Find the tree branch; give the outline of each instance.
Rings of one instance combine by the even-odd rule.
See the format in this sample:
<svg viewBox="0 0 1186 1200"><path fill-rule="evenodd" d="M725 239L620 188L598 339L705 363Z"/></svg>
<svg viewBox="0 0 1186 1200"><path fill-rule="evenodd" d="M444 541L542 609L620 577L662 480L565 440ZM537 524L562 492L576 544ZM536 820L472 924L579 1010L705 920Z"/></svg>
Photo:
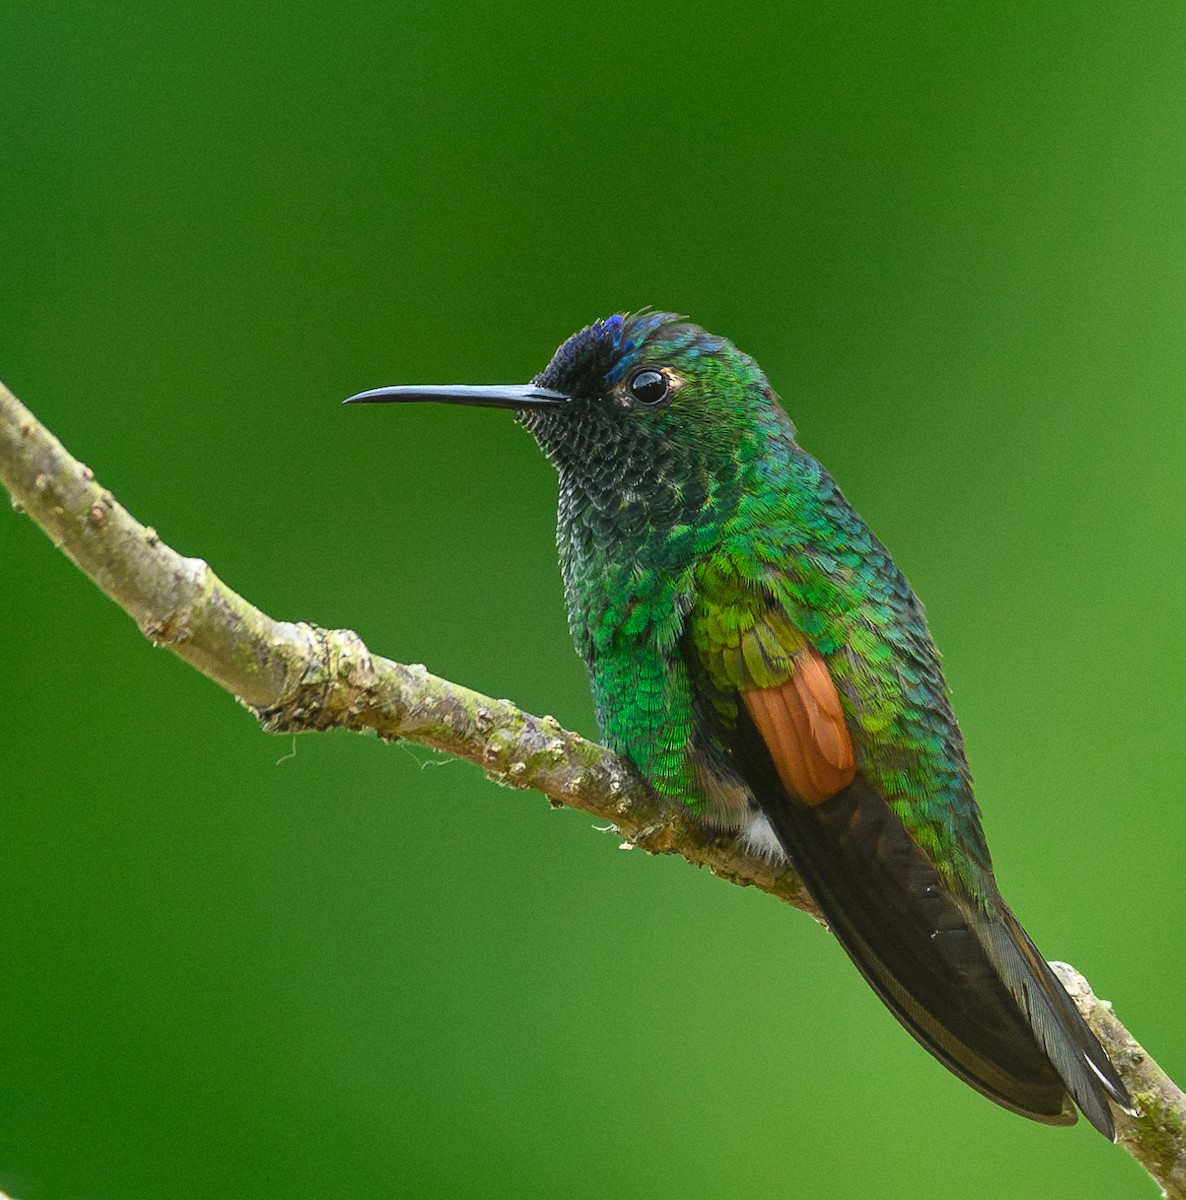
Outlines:
<svg viewBox="0 0 1186 1200"><path fill-rule="evenodd" d="M354 632L274 620L226 586L203 560L181 556L133 518L20 402L0 383L0 478L11 493L14 509L27 512L65 554L135 621L148 639L165 646L235 696L273 733L342 728L373 731L386 740L410 739L475 763L497 782L543 792L553 806L572 806L613 824L627 842L653 853L675 853L735 884L758 887L820 920L818 911L794 871L748 855L736 837L709 834L693 819L658 802L628 764L606 749L565 730L551 717L537 717L411 666L372 655ZM1186 1098L1072 968L1057 964L1062 978L1142 1110L1138 1118L1119 1114L1118 1139L1174 1200L1186 1200Z"/></svg>

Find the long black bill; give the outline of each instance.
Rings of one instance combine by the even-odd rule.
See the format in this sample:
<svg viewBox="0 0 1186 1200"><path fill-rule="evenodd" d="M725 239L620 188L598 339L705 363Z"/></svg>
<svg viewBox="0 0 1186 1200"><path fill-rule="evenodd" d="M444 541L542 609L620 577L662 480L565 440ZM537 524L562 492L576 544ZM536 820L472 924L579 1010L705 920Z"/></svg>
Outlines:
<svg viewBox="0 0 1186 1200"><path fill-rule="evenodd" d="M568 402L570 397L564 393L532 385L489 386L457 385L435 386L413 386L384 387L362 392L344 400L345 404L364 403L436 402L519 410L535 409L560 405Z"/></svg>

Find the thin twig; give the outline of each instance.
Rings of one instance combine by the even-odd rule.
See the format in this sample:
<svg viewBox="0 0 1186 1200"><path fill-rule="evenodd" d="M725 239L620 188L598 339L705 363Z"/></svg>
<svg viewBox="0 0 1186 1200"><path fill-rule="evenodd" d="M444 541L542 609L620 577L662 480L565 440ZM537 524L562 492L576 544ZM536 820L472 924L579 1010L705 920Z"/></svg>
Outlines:
<svg viewBox="0 0 1186 1200"><path fill-rule="evenodd" d="M628 764L604 748L561 728L552 717L537 717L411 666L372 655L354 632L274 620L227 587L202 560L179 555L133 518L19 401L0 383L0 475L14 501L105 593L131 615L147 638L172 650L251 709L269 732L298 732L330 729L373 730L385 739L408 738L477 764L492 778L512 787L537 789L555 806L573 806L611 823L626 841L653 853L675 853L735 884L755 886L819 919L818 911L794 871L748 855L736 837L709 834L698 822L658 802ZM1118 1116L1118 1140L1148 1171L1172 1200L1186 1200L1186 1099L1073 969L1057 965L1069 991L1107 1051L1142 1111L1139 1117Z"/></svg>

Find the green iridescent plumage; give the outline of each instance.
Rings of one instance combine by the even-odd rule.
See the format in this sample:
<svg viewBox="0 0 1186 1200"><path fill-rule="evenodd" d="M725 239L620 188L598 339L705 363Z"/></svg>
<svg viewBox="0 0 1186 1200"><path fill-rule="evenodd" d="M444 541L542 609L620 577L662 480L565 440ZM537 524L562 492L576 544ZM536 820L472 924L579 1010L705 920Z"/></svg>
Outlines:
<svg viewBox="0 0 1186 1200"><path fill-rule="evenodd" d="M735 720L739 688L780 683L790 674L789 661L755 671L736 651L750 629L774 622L774 638L790 628L825 655L859 736L863 769L948 877L971 880L969 861L990 868L963 748L921 607L890 558L821 467L794 441L794 429L755 363L725 341L663 314L645 314L618 326L619 349L606 370L611 390L647 364L670 368L684 381L671 404L657 411L602 403L600 392L574 402L588 411L543 410L524 419L561 472L562 492L558 536L572 631L591 672L602 735L611 747L630 756L658 791L710 814L711 800L695 773L696 720L690 694L699 688L726 725ZM538 382L564 391L575 383L562 351ZM587 350L609 335L583 331L567 344Z"/></svg>
<svg viewBox="0 0 1186 1200"><path fill-rule="evenodd" d="M659 795L794 862L842 945L887 1006L940 1061L994 1101L1037 1120L1061 1125L1075 1120L1068 1094L1102 1133L1114 1136L1110 1103L1130 1103L1113 1066L995 888L961 736L921 605L891 558L818 463L798 446L793 426L757 365L727 341L669 314L647 313L601 320L567 340L532 385L520 388L395 388L362 394L361 400L440 399L515 408L559 473L558 544L571 632L590 673L602 738L633 762Z"/></svg>

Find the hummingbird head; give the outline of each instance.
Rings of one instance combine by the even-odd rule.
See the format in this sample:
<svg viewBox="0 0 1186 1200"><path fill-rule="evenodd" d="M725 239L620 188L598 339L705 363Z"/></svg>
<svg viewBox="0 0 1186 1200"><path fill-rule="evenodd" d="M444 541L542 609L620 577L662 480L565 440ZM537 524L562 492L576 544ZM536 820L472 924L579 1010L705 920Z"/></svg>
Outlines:
<svg viewBox="0 0 1186 1200"><path fill-rule="evenodd" d="M732 457L757 435L778 406L766 380L754 361L728 341L672 314L646 311L599 320L566 340L533 383L569 396L567 404L523 411L520 419L537 437L548 456L572 462L574 444L578 454L592 453L600 437L609 445L660 458L699 458L693 451L724 453Z"/></svg>
<svg viewBox="0 0 1186 1200"><path fill-rule="evenodd" d="M347 403L425 400L513 408L561 475L562 508L595 510L603 533L611 537L644 524L667 525L691 520L707 505L726 510L746 481L747 468L757 469L765 447L773 440L785 445L793 441L794 429L758 366L730 342L672 314L646 311L601 319L565 340L548 365L528 386L385 387L351 397Z"/></svg>

